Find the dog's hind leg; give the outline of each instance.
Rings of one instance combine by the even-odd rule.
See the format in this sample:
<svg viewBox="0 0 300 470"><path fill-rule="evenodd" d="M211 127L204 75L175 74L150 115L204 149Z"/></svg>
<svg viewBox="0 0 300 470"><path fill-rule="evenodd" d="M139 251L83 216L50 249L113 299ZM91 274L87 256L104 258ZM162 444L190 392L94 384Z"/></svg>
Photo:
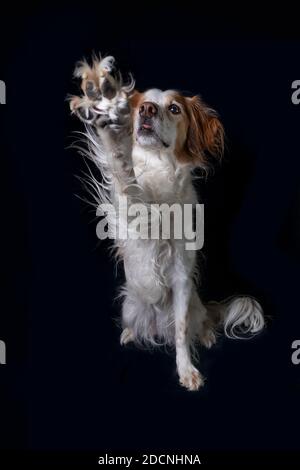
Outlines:
<svg viewBox="0 0 300 470"><path fill-rule="evenodd" d="M201 344L207 348L211 348L216 342L216 329L217 323L214 319L210 312L207 308L202 302L194 288L189 308L190 328L192 334L194 335L193 342L199 340Z"/></svg>
<svg viewBox="0 0 300 470"><path fill-rule="evenodd" d="M131 341L132 341L138 344L155 344L156 328L155 312L153 308L132 292L127 290L125 294L122 309L122 324L123 330L121 334L120 341L121 345L124 345Z"/></svg>

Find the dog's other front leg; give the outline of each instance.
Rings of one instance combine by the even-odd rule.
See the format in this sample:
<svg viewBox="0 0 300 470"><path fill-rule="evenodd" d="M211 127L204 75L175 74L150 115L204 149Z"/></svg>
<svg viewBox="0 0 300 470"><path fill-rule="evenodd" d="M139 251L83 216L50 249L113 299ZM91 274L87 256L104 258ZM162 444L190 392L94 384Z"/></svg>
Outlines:
<svg viewBox="0 0 300 470"><path fill-rule="evenodd" d="M174 305L175 329L176 359L178 373L181 385L192 391L198 390L203 385L204 381L199 371L192 365L190 346L189 321L188 310L189 312L189 304L192 291L192 280L188 278L184 278L176 281L173 292Z"/></svg>

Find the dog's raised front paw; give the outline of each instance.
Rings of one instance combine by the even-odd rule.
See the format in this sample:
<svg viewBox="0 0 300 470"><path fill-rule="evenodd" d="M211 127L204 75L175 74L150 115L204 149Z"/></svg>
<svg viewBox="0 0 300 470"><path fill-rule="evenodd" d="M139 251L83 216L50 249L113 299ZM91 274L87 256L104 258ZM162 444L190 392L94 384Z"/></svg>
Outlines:
<svg viewBox="0 0 300 470"><path fill-rule="evenodd" d="M100 59L94 59L91 66L86 62L82 62L78 64L73 75L81 80L81 88L83 92L83 96L73 96L70 100L70 110L84 122L94 126L100 130L106 129L115 132L125 129L129 130L131 122L131 112L128 98L133 89L134 85L133 81L127 86L122 85L122 79L120 74L115 77L113 73L115 69L114 64L114 58L111 56Z"/></svg>

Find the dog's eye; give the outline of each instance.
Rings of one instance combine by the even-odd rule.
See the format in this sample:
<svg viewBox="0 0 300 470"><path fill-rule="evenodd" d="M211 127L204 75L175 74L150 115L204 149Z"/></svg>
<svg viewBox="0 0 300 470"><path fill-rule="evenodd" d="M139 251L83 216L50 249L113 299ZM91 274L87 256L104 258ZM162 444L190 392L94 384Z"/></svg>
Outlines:
<svg viewBox="0 0 300 470"><path fill-rule="evenodd" d="M180 114L181 110L180 110L179 106L178 106L175 104L171 104L168 108L171 113L174 114Z"/></svg>

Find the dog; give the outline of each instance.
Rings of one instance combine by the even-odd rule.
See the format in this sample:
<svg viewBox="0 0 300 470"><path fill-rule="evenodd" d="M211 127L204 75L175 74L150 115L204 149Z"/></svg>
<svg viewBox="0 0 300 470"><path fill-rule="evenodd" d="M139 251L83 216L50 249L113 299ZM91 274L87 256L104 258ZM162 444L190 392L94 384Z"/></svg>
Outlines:
<svg viewBox="0 0 300 470"><path fill-rule="evenodd" d="M86 155L94 161L102 175L101 181L92 176L91 183L96 189L98 203L109 203L116 207L118 198L124 196L130 205L143 202L148 209L153 204L176 204L182 207L187 204L197 205L197 196L193 183L192 171L196 168L207 170L211 158L221 158L224 146L224 130L217 113L205 104L199 96L188 97L177 91L153 89L142 92L137 91L132 75L128 83L124 83L121 74L116 71L114 57L94 58L91 65L84 61L77 64L74 75L81 80L82 96L70 96L70 110L85 123ZM123 261L126 282L122 289L122 323L121 344L125 345L131 341L137 344L150 345L165 344L175 348L177 369L180 384L190 391L198 390L204 383L204 378L194 364L197 344L201 344L209 348L216 342L216 331L221 325L228 337L248 337L259 333L265 326L262 308L256 300L250 297L235 297L228 301L203 304L198 294L195 279L197 269L196 250L187 250L183 240L170 235L169 239L147 239L115 237L114 244L117 257ZM120 211L109 219L109 231L126 221Z"/></svg>

